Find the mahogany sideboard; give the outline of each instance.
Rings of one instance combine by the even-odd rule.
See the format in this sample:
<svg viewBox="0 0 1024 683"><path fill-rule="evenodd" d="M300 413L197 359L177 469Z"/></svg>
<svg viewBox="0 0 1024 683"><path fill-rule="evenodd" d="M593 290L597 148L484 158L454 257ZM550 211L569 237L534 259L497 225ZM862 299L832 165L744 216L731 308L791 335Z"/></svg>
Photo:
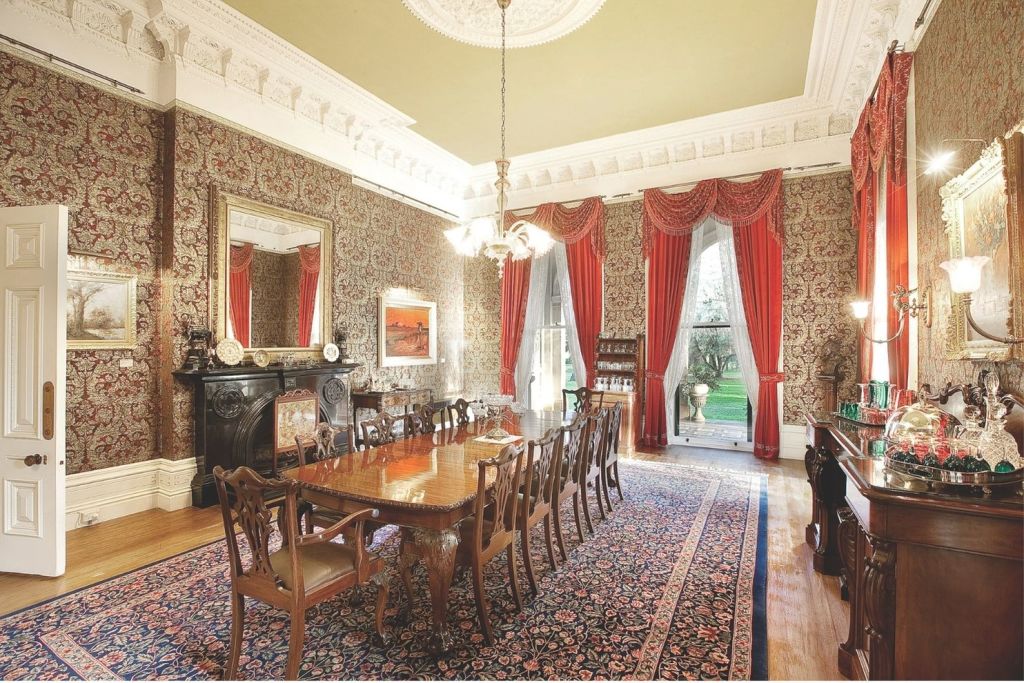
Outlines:
<svg viewBox="0 0 1024 683"><path fill-rule="evenodd" d="M883 461L870 457L872 443L882 437L881 429L860 427L839 419L827 420L808 415L809 435L816 437L815 463L820 450L824 468L830 471L829 458L844 479L844 497L833 518L824 519L825 536L833 533L849 592L851 619L847 641L838 648L838 665L844 676L860 679L1020 679L1024 676L1024 503L1019 486L990 495L954 487L938 487L885 469ZM838 492L838 483L825 484L825 499ZM828 503L821 513L828 517Z"/></svg>
<svg viewBox="0 0 1024 683"><path fill-rule="evenodd" d="M243 465L251 467L264 474L269 474L272 465L273 413L274 399L287 390L306 389L318 394L320 401L320 419L343 431L335 438L340 452L347 452L347 431L350 427L350 389L349 374L361 364L324 363L312 366L270 367L240 366L200 370L182 369L173 374L180 380L192 383L194 387L194 451L198 470L192 482L192 500L194 506L205 507L218 503L212 473L216 464L229 469Z"/></svg>

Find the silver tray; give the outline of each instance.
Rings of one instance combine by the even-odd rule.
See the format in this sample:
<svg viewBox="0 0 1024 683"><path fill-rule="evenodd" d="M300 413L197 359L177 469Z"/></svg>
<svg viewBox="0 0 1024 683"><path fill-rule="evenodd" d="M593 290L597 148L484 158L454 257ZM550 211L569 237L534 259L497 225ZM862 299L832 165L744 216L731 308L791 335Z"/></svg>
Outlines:
<svg viewBox="0 0 1024 683"><path fill-rule="evenodd" d="M891 460L890 455L885 455L884 460L886 469L923 480L961 486L974 486L987 487L1017 484L1024 482L1024 468L1009 473L997 473L989 471L981 472L960 472L918 464L911 464Z"/></svg>

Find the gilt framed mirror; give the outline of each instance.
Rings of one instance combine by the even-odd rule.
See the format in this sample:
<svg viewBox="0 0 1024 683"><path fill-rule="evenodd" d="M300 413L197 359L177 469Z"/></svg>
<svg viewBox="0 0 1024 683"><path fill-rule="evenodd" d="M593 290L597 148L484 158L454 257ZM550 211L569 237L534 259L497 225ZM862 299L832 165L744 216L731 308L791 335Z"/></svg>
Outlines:
<svg viewBox="0 0 1024 683"><path fill-rule="evenodd" d="M984 255L992 259L982 270L981 286L973 296L972 315L983 329L998 336L1016 336L1024 333L1024 248L1024 206L1020 197L1021 187L1024 183L1024 134L1017 132L998 138L985 148L978 159L962 173L949 181L939 190L942 201L942 216L949 241L950 259ZM967 324L963 296L953 293L951 297L952 318L948 329L947 358L955 360L1006 360L1020 356L1021 349L982 337Z"/></svg>
<svg viewBox="0 0 1024 683"><path fill-rule="evenodd" d="M213 212L210 265L211 325L219 339L230 338L238 340L245 349L247 360L257 350L318 358L325 343L331 341L332 281L331 265L332 225L330 221L216 190L212 194Z"/></svg>

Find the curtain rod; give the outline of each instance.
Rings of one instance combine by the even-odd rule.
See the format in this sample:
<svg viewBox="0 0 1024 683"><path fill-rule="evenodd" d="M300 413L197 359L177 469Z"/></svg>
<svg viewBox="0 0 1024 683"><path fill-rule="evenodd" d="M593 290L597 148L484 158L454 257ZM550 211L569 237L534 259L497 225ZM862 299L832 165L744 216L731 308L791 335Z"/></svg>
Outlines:
<svg viewBox="0 0 1024 683"><path fill-rule="evenodd" d="M601 199L618 199L635 195L641 196L646 189L666 190L672 188L694 186L700 181L677 183L650 188L646 188L632 192L622 193L614 195L602 195ZM830 167L841 165L841 162L827 162L800 166L792 166L781 169L783 172L792 171L801 171L809 169ZM748 172L715 178L719 180L728 180L761 174L756 172L752 173ZM510 211L519 212L533 210L543 205L544 204L515 208ZM561 204L569 204L583 201L589 197L568 200L557 202Z"/></svg>
<svg viewBox="0 0 1024 683"><path fill-rule="evenodd" d="M140 89L63 58L3 34L0 34L0 38L13 45L32 52L45 58L49 61L58 63L82 72L104 81L115 87L119 87L141 96L145 93Z"/></svg>

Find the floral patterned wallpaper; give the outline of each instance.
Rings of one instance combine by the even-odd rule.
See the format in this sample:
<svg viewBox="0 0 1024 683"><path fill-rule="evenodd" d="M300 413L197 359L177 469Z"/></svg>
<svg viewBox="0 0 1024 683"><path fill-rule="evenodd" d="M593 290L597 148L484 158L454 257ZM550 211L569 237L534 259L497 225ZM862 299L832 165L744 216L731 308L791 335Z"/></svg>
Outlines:
<svg viewBox="0 0 1024 683"><path fill-rule="evenodd" d="M856 285L856 235L851 221L852 203L852 175L848 172L787 179L783 182L785 240L783 258L783 362L786 379L783 388L783 421L787 424L804 424L803 411L823 411L826 386L813 377L823 369L819 360L822 345L832 338L838 345L846 379L839 389L840 398L852 396L855 388L857 333L847 312L847 303Z"/></svg>
<svg viewBox="0 0 1024 683"><path fill-rule="evenodd" d="M297 321L299 269L298 253L282 254L256 249L253 252L250 274L251 289L250 330L250 344L255 347L284 347L297 345L298 328Z"/></svg>
<svg viewBox="0 0 1024 683"><path fill-rule="evenodd" d="M1024 41L1021 37L1024 20L1024 4L1017 0L943 0L915 54L914 70L916 139L917 157L923 160L948 145L941 140L955 138L976 138L991 140L1008 132L1024 118ZM941 216L940 186L979 157L981 144L964 143L959 150L950 173L917 176L919 282L933 285L933 327L919 329L919 380L938 389L947 383L976 382L978 372L992 364L980 362L946 360L946 335L951 308L948 278L938 265L949 257L948 242ZM998 370L1003 386L1024 394L1024 363L1000 363Z"/></svg>
<svg viewBox="0 0 1024 683"><path fill-rule="evenodd" d="M186 354L183 334L188 318L207 319L207 250L211 187L333 221L334 327L348 329L350 355L365 366L353 373L353 384L365 382L371 374L385 381L409 382L414 386L431 388L437 397L461 392L464 315L463 260L433 256L451 250L442 233L447 221L352 184L349 174L185 109L180 108L168 113L173 151L172 222L164 228L171 249L164 254L165 282L171 303L166 328L174 332L167 340L171 368L180 366ZM438 303L439 364L406 368L377 369L377 336L378 297L394 287ZM188 457L192 451L192 388L175 381L163 399L173 419L165 425L168 457Z"/></svg>
<svg viewBox="0 0 1024 683"><path fill-rule="evenodd" d="M76 258L76 266L137 274L138 345L132 350L69 350L67 356L67 473L74 473L158 457L158 397L159 363L158 333L160 236L161 170L164 130L162 114L0 51L0 206L59 203L69 206L69 249L96 252L104 257ZM132 359L132 367L119 367L120 359Z"/></svg>
<svg viewBox="0 0 1024 683"><path fill-rule="evenodd" d="M489 259L477 258L466 258L464 262L465 347L463 365L466 397L475 398L484 393L495 393L499 391L499 376L500 362L499 349L500 327L500 283L496 266Z"/></svg>
<svg viewBox="0 0 1024 683"><path fill-rule="evenodd" d="M642 202L633 201L607 205L606 210L606 255L604 267L604 319L603 330L606 335L620 337L634 337L646 330L646 267L641 248L640 233Z"/></svg>

